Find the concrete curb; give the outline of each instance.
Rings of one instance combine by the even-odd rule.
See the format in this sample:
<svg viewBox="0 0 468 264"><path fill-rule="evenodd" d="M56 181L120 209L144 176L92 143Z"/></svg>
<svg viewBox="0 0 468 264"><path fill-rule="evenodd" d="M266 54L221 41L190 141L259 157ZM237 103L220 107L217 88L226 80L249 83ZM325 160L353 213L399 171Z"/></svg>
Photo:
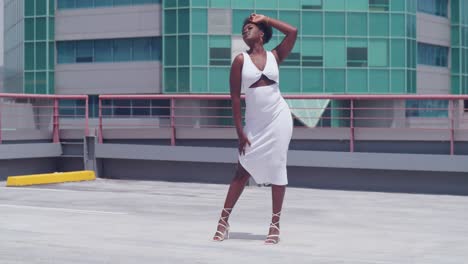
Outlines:
<svg viewBox="0 0 468 264"><path fill-rule="evenodd" d="M12 176L8 177L7 181L6 186L21 186L43 184L58 183L69 182L84 181L91 180L95 180L96 178L94 171L77 171L73 172L57 173L42 174L30 175L16 176Z"/></svg>

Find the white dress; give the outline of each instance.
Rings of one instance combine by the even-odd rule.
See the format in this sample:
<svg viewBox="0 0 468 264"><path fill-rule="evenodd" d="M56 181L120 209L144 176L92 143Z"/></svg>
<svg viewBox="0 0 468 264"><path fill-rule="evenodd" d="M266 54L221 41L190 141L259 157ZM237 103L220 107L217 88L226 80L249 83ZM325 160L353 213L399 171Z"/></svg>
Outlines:
<svg viewBox="0 0 468 264"><path fill-rule="evenodd" d="M239 162L250 174L254 179L257 184L288 185L286 165L288 150L293 128L293 123L290 110L279 89L279 72L277 63L273 54L267 50L267 60L264 70L260 71L247 53L243 53L244 60L242 71L242 88L245 93L246 107L244 132L252 144L246 147L245 155L239 155ZM260 79L263 75L276 83L272 85L248 88L253 84Z"/></svg>

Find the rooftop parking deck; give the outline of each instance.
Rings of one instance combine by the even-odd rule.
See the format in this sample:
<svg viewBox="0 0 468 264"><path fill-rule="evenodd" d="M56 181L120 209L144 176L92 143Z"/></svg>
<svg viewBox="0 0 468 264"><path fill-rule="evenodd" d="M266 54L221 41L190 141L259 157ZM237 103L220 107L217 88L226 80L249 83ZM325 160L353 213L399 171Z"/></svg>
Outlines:
<svg viewBox="0 0 468 264"><path fill-rule="evenodd" d="M263 246L270 218L271 202L270 188L264 187L247 187L231 217L231 239L220 243L210 242L227 189L227 185L98 179L97 181L20 188L4 187L6 182L0 182L0 264L63 263L310 263L425 263L465 263L468 258L468 197L460 196L365 192L288 188L281 222L282 240L277 246Z"/></svg>

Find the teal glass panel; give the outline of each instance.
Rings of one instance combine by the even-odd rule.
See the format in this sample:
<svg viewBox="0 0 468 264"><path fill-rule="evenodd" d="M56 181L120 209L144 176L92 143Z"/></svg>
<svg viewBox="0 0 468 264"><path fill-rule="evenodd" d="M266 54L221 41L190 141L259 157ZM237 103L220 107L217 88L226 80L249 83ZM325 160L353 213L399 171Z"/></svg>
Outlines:
<svg viewBox="0 0 468 264"><path fill-rule="evenodd" d="M113 56L112 51L113 41L111 40L95 40L94 43L94 58L95 62L112 62L113 60Z"/></svg>
<svg viewBox="0 0 468 264"><path fill-rule="evenodd" d="M47 37L46 32L46 18L36 18L35 26L36 30L35 40L46 40Z"/></svg>
<svg viewBox="0 0 468 264"><path fill-rule="evenodd" d="M47 93L50 94L55 94L55 75L53 71L52 72L48 72L49 80L48 78Z"/></svg>
<svg viewBox="0 0 468 264"><path fill-rule="evenodd" d="M192 83L191 88L191 92L196 93L207 93L208 91L208 76L207 78L208 72L208 68L204 67L192 67L191 70Z"/></svg>
<svg viewBox="0 0 468 264"><path fill-rule="evenodd" d="M132 5L132 0L114 0L114 6L119 6ZM80 1L82 0L77 0ZM168 2L170 2L169 0Z"/></svg>
<svg viewBox="0 0 468 264"><path fill-rule="evenodd" d="M164 92L176 92L177 88L177 68L165 68L164 71Z"/></svg>
<svg viewBox="0 0 468 264"><path fill-rule="evenodd" d="M328 93L344 93L345 91L345 87L346 83L345 82L345 70L331 69L326 69L325 72L325 92Z"/></svg>
<svg viewBox="0 0 468 264"><path fill-rule="evenodd" d="M167 1L163 1L164 7L166 8L170 8L177 7L177 1L175 0L165 0ZM208 1L210 0L206 0Z"/></svg>
<svg viewBox="0 0 468 264"><path fill-rule="evenodd" d="M34 70L35 66L35 60L34 43L25 43L24 46L24 69L27 70Z"/></svg>
<svg viewBox="0 0 468 264"><path fill-rule="evenodd" d="M76 58L75 62L80 63L88 63L93 62L93 50L94 44L92 40L85 40L81 41L76 41Z"/></svg>
<svg viewBox="0 0 468 264"><path fill-rule="evenodd" d="M325 12L325 34L329 36L340 36L345 35L345 15L344 13L332 12Z"/></svg>
<svg viewBox="0 0 468 264"><path fill-rule="evenodd" d="M151 60L151 39L149 38L137 38L132 40L133 44L132 48L133 52L133 58L131 58L135 61L144 61Z"/></svg>
<svg viewBox="0 0 468 264"><path fill-rule="evenodd" d="M192 0L192 7L207 7L208 5L208 1L210 0ZM245 1L240 1L243 2Z"/></svg>
<svg viewBox="0 0 468 264"><path fill-rule="evenodd" d="M403 15L397 14L393 14L391 17L391 35L394 37L404 37L405 35L406 26L405 23L405 16Z"/></svg>
<svg viewBox="0 0 468 264"><path fill-rule="evenodd" d="M46 42L36 42L35 45L36 52L35 54L36 58L35 63L35 69L38 70L44 70L46 69L47 59L47 47Z"/></svg>
<svg viewBox="0 0 468 264"><path fill-rule="evenodd" d="M324 48L324 65L327 67L344 67L346 64L346 56L345 39L339 38L327 38L325 39Z"/></svg>
<svg viewBox="0 0 468 264"><path fill-rule="evenodd" d="M179 36L178 43L178 65L187 65L187 67L190 63L190 40L189 36Z"/></svg>
<svg viewBox="0 0 468 264"><path fill-rule="evenodd" d="M28 1L24 1L24 15L27 16L34 16L35 10L35 5L34 0L30 0ZM2 7L3 9L3 4Z"/></svg>
<svg viewBox="0 0 468 264"><path fill-rule="evenodd" d="M279 3L279 8L282 9L292 9L296 10L301 8L301 0L294 0L282 1L280 0ZM234 1L237 2L244 2L244 1ZM249 2L250 1L246 1L245 2Z"/></svg>
<svg viewBox="0 0 468 264"><path fill-rule="evenodd" d="M35 15L38 16L42 16L47 14L47 2L50 0L35 0L36 5L35 6ZM28 0L31 2L34 0ZM24 1L27 2L29 1ZM51 0L50 2L52 2Z"/></svg>
<svg viewBox="0 0 468 264"><path fill-rule="evenodd" d="M162 47L161 41L161 37L152 37L151 40L151 54L152 60L159 61L161 61Z"/></svg>
<svg viewBox="0 0 468 264"><path fill-rule="evenodd" d="M389 71L385 70L373 70L371 69L369 73L369 77L370 93L377 93L375 94L384 93L389 93Z"/></svg>
<svg viewBox="0 0 468 264"><path fill-rule="evenodd" d="M55 46L54 42L49 42L48 45L48 51L49 49L48 56L48 70L54 70L55 66Z"/></svg>
<svg viewBox="0 0 468 264"><path fill-rule="evenodd" d="M207 27L208 29L207 20L207 10L205 9L192 9L192 18L191 16L192 22L192 33L207 33Z"/></svg>
<svg viewBox="0 0 468 264"><path fill-rule="evenodd" d="M460 49L458 48L452 48L451 54L452 52L451 59L451 71L454 73L459 73L460 71ZM421 51L418 52L421 53Z"/></svg>
<svg viewBox="0 0 468 264"><path fill-rule="evenodd" d="M323 39L319 37L305 37L303 38L302 39L302 55L313 56L323 56Z"/></svg>
<svg viewBox="0 0 468 264"><path fill-rule="evenodd" d="M205 35L193 35L191 41L192 39L192 53L191 51L192 60L191 64L194 65L207 65L208 63L208 43L207 36Z"/></svg>
<svg viewBox="0 0 468 264"><path fill-rule="evenodd" d="M322 69L318 69L302 68L302 92L305 93L321 93L324 91L323 88L323 71Z"/></svg>
<svg viewBox="0 0 468 264"><path fill-rule="evenodd" d="M405 67L405 49L406 51L405 44L405 40L403 39L392 39L391 42L391 66L394 67Z"/></svg>
<svg viewBox="0 0 468 264"><path fill-rule="evenodd" d="M302 35L322 35L323 33L323 17L322 12L310 11L305 11L303 12L302 13L302 23L300 28L302 32Z"/></svg>
<svg viewBox="0 0 468 264"><path fill-rule="evenodd" d="M407 23L407 32L406 32L408 37L416 39L416 19L414 15L407 15L406 17Z"/></svg>
<svg viewBox="0 0 468 264"><path fill-rule="evenodd" d="M75 6L75 0L57 0L58 9L63 9L74 8Z"/></svg>
<svg viewBox="0 0 468 264"><path fill-rule="evenodd" d="M368 6L369 0L347 0L347 10L354 11L368 11Z"/></svg>
<svg viewBox="0 0 468 264"><path fill-rule="evenodd" d="M300 25L300 12L298 11L280 11L279 14L279 19L286 22L295 27L299 27Z"/></svg>
<svg viewBox="0 0 468 264"><path fill-rule="evenodd" d="M190 18L189 9L178 9L178 33L189 33L190 27Z"/></svg>
<svg viewBox="0 0 468 264"><path fill-rule="evenodd" d="M369 66L372 67L378 66L379 67L383 67L388 66L388 40L386 39L370 39L369 42L368 56L369 58Z"/></svg>
<svg viewBox="0 0 468 264"><path fill-rule="evenodd" d="M49 15L54 15L55 13L55 1L49 1Z"/></svg>
<svg viewBox="0 0 468 264"><path fill-rule="evenodd" d="M115 39L113 42L114 61L131 61L132 57L132 40L130 39Z"/></svg>
<svg viewBox="0 0 468 264"><path fill-rule="evenodd" d="M368 46L368 39L366 38L348 38L347 41L347 47L363 47L367 48Z"/></svg>
<svg viewBox="0 0 468 264"><path fill-rule="evenodd" d="M278 37L277 36L273 36L268 43L264 45L264 48L267 50L272 50L277 47L277 44L278 46L280 42Z"/></svg>
<svg viewBox="0 0 468 264"><path fill-rule="evenodd" d="M323 8L323 0L302 0L302 9L307 10L318 10Z"/></svg>
<svg viewBox="0 0 468 264"><path fill-rule="evenodd" d="M57 63L61 64L68 63L75 63L75 42L73 41L67 41L65 42L58 42L57 45Z"/></svg>
<svg viewBox="0 0 468 264"><path fill-rule="evenodd" d="M277 1L267 0L255 0L255 8L258 9L277 9ZM236 2L236 0L232 1L235 2ZM247 2L249 1L244 1Z"/></svg>
<svg viewBox="0 0 468 264"><path fill-rule="evenodd" d="M94 3L93 5L93 0L77 0L75 3L76 8L88 8L93 7ZM114 0L115 2L118 0Z"/></svg>
<svg viewBox="0 0 468 264"><path fill-rule="evenodd" d="M229 93L229 78L230 68L228 67L213 67L209 68L209 92L218 93Z"/></svg>
<svg viewBox="0 0 468 264"><path fill-rule="evenodd" d="M391 0L390 3L390 10L393 12L404 12L405 10L405 1L407 0Z"/></svg>
<svg viewBox="0 0 468 264"><path fill-rule="evenodd" d="M346 92L349 93L368 93L368 86L367 82L368 82L367 70L365 69L349 69L347 72L347 87Z"/></svg>
<svg viewBox="0 0 468 264"><path fill-rule="evenodd" d="M26 18L24 19L25 27L25 40L34 40L35 36L35 27L34 18Z"/></svg>
<svg viewBox="0 0 468 264"><path fill-rule="evenodd" d="M187 67L182 67L178 68L178 88L177 92L182 93L188 93L190 90L190 75L189 68Z"/></svg>
<svg viewBox="0 0 468 264"><path fill-rule="evenodd" d="M25 72L24 75L25 80L24 81L24 92L27 93L35 93L35 76L34 72Z"/></svg>
<svg viewBox="0 0 468 264"><path fill-rule="evenodd" d="M177 15L176 10L166 10L164 16L165 23L164 24L164 28L165 34L169 34L176 33L177 31Z"/></svg>
<svg viewBox="0 0 468 264"><path fill-rule="evenodd" d="M113 6L113 0L95 0L94 6L97 7L108 7Z"/></svg>
<svg viewBox="0 0 468 264"><path fill-rule="evenodd" d="M52 41L55 40L55 21L54 17L49 17L48 20L48 27L49 25L48 32L48 40Z"/></svg>
<svg viewBox="0 0 468 264"><path fill-rule="evenodd" d="M36 72L35 77L35 93L40 94L47 94L47 76L46 72Z"/></svg>
<svg viewBox="0 0 468 264"><path fill-rule="evenodd" d="M403 70L392 70L391 73L391 93L404 94L406 93L406 89L405 71Z"/></svg>
<svg viewBox="0 0 468 264"><path fill-rule="evenodd" d="M367 28L368 30L367 19L367 13L348 13L347 20L348 18L347 25L347 34L351 36L366 36L368 35Z"/></svg>
<svg viewBox="0 0 468 264"><path fill-rule="evenodd" d="M167 65L176 65L177 59L177 42L176 37L165 37L165 45L164 64Z"/></svg>
<svg viewBox="0 0 468 264"><path fill-rule="evenodd" d="M212 36L210 36L210 40L209 41L210 47L230 47L231 45L231 38L230 36L214 35Z"/></svg>
<svg viewBox="0 0 468 264"><path fill-rule="evenodd" d="M230 0L210 0L210 7L213 8L230 8Z"/></svg>
<svg viewBox="0 0 468 264"><path fill-rule="evenodd" d="M451 80L451 94L461 94L462 90L460 89L461 85L460 80L460 76L458 75L452 75Z"/></svg>
<svg viewBox="0 0 468 264"><path fill-rule="evenodd" d="M242 29L243 21L253 12L250 10L233 10L232 13L232 33L241 35L242 33ZM237 2L245 2L243 1L234 1Z"/></svg>
<svg viewBox="0 0 468 264"><path fill-rule="evenodd" d="M345 10L345 0L326 0L324 1L323 2L323 9L328 11L331 10L337 10L341 11Z"/></svg>
<svg viewBox="0 0 468 264"><path fill-rule="evenodd" d="M452 26L451 29L451 45L454 46L459 46L460 44L460 27L458 26Z"/></svg>
<svg viewBox="0 0 468 264"><path fill-rule="evenodd" d="M284 85L281 85L281 89L282 93L300 93L301 91L301 77L300 79L301 72L300 68L282 68L280 71L280 77L281 83Z"/></svg>
<svg viewBox="0 0 468 264"><path fill-rule="evenodd" d="M388 14L382 13L370 13L369 16L369 30L370 36L388 36L389 32L389 19Z"/></svg>

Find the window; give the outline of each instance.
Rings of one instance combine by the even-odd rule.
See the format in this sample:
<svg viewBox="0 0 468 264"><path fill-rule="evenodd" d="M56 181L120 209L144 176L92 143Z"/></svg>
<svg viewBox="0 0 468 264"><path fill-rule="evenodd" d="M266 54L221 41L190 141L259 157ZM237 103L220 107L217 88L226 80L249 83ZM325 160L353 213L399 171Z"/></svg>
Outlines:
<svg viewBox="0 0 468 264"><path fill-rule="evenodd" d="M302 3L302 9L316 10L321 9L322 9L322 4L323 6L322 0L303 0Z"/></svg>
<svg viewBox="0 0 468 264"><path fill-rule="evenodd" d="M367 67L367 60L368 62L367 55L367 48L365 47L348 47L347 50L347 66L352 67Z"/></svg>
<svg viewBox="0 0 468 264"><path fill-rule="evenodd" d="M448 100L406 100L406 116L409 117L448 117Z"/></svg>
<svg viewBox="0 0 468 264"><path fill-rule="evenodd" d="M464 103L464 112L468 112L468 100L465 100Z"/></svg>
<svg viewBox="0 0 468 264"><path fill-rule="evenodd" d="M124 6L138 5L147 4L160 4L162 0L57 0L58 9L63 9L86 8L105 7Z"/></svg>
<svg viewBox="0 0 468 264"><path fill-rule="evenodd" d="M70 41L61 41L57 42L57 64L72 63L89 63L112 62L139 61L161 61L161 37L146 37L144 38L110 39L100 40Z"/></svg>
<svg viewBox="0 0 468 264"><path fill-rule="evenodd" d="M369 10L374 11L388 11L389 9L389 0L369 0Z"/></svg>
<svg viewBox="0 0 468 264"><path fill-rule="evenodd" d="M438 16L447 17L448 15L448 0L418 0L418 11Z"/></svg>
<svg viewBox="0 0 468 264"><path fill-rule="evenodd" d="M210 65L230 65L231 61L230 62L231 53L231 49L229 48L220 48L212 47L214 48L210 48Z"/></svg>
<svg viewBox="0 0 468 264"><path fill-rule="evenodd" d="M419 64L442 67L447 67L448 65L448 52L449 48L447 47L440 46L423 43L418 43L418 64Z"/></svg>

